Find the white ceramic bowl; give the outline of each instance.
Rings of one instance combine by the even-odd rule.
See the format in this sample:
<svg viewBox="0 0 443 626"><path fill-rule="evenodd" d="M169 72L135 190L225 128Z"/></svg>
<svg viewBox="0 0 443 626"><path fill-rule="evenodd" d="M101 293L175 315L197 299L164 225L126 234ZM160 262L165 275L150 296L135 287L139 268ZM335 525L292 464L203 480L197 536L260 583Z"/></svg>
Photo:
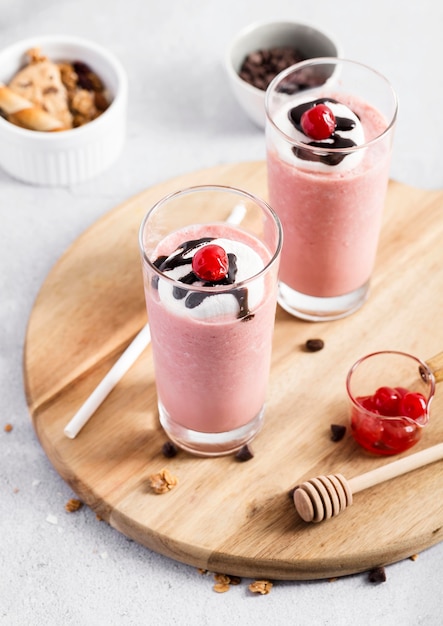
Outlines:
<svg viewBox="0 0 443 626"><path fill-rule="evenodd" d="M299 50L305 58L328 57L337 57L342 56L342 48L332 37L321 30L307 24L289 21L268 21L254 23L243 29L234 39L229 46L225 58L225 65L230 85L237 100L251 120L261 127L265 126L265 91L257 88L240 78L239 72L245 57L253 51L267 49L280 46L291 46Z"/></svg>
<svg viewBox="0 0 443 626"><path fill-rule="evenodd" d="M121 152L126 133L127 91L128 91L126 74L120 62L107 50L96 44L77 37L57 35L36 37L20 41L0 51L0 82L7 84L24 63L25 55L30 48L38 47L51 61L81 61L87 64L102 80L111 98L111 104L98 118L80 127L58 132L42 132L21 128L0 117L0 166L13 177L30 184L53 186L68 186L96 176L113 163Z"/></svg>

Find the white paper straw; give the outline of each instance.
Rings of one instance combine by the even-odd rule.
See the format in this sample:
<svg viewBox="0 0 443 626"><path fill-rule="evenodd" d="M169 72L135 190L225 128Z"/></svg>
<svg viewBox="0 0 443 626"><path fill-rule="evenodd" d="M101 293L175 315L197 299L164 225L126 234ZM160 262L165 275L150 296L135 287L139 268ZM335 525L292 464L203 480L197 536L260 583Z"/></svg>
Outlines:
<svg viewBox="0 0 443 626"><path fill-rule="evenodd" d="M246 213L246 208L244 204L237 204L232 210L230 214L226 220L226 222L234 225L236 224L240 224L244 217Z"/></svg>
<svg viewBox="0 0 443 626"><path fill-rule="evenodd" d="M131 366L137 359L150 342L150 329L147 323L144 328L139 332L129 346L122 354L110 370L76 413L64 429L64 434L71 439L75 438L80 431L114 388ZM243 219L247 210L244 205L240 204L235 206L226 221L231 224L239 224Z"/></svg>
<svg viewBox="0 0 443 626"><path fill-rule="evenodd" d="M123 376L137 359L150 342L150 329L147 323L119 358L102 380L64 429L64 433L67 437L72 439L76 436Z"/></svg>

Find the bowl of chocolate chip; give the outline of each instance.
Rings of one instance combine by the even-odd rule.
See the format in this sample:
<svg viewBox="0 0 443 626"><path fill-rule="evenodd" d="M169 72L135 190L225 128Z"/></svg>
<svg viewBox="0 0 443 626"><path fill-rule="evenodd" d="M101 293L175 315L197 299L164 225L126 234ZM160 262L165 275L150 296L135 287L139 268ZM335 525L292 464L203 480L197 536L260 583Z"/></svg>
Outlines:
<svg viewBox="0 0 443 626"><path fill-rule="evenodd" d="M101 173L117 159L123 146L126 132L127 78L121 62L108 50L95 43L74 36L48 35L20 41L0 51L0 167L13 177L27 183L45 186L68 186L85 181Z"/></svg>
<svg viewBox="0 0 443 626"><path fill-rule="evenodd" d="M309 58L342 56L342 49L333 37L322 30L307 24L291 21L266 21L251 24L238 33L228 47L225 58L225 64L228 77L234 95L240 105L251 120L262 129L265 124L265 92L272 79L279 73L288 67Z"/></svg>

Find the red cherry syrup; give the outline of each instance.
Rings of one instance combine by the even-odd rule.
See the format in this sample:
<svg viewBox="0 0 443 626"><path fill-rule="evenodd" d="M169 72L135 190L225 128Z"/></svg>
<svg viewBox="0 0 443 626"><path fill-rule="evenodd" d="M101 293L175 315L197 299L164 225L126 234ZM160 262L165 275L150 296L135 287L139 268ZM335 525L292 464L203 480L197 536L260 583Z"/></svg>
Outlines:
<svg viewBox="0 0 443 626"><path fill-rule="evenodd" d="M351 420L351 429L354 439L365 449L375 454L384 455L398 454L410 448L420 439L422 426L426 423L427 415L427 403L425 398L420 392L413 392L401 387L392 388L385 386L377 389L373 395L357 397L352 407Z"/></svg>

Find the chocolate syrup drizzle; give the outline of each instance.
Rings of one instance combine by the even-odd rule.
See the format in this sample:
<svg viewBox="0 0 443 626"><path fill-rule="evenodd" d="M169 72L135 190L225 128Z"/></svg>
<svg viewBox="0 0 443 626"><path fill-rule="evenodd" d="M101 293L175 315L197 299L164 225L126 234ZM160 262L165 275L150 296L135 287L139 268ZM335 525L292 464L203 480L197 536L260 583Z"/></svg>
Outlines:
<svg viewBox="0 0 443 626"><path fill-rule="evenodd" d="M339 132L345 132L353 130L356 125L355 121L347 117L336 116L336 129L328 139L328 143L313 141L305 144L314 147L331 149L344 148L350 148L356 146L355 142L350 139L342 137ZM323 163L332 166L338 165L347 155L346 153L328 154L320 154L298 147L293 147L292 150L296 157L300 159ZM301 124L301 117L305 111L319 104L326 104L330 103L339 104L339 101L329 98L321 98L316 100L298 105L290 110L288 114L289 119L298 131L304 134Z"/></svg>
<svg viewBox="0 0 443 626"><path fill-rule="evenodd" d="M162 272L169 271L182 266L188 265L192 267L192 255L188 258L184 258L187 253L191 252L199 247L203 244L215 240L214 236L204 238L186 241L176 249L180 251L172 257L161 256L156 259L153 264ZM207 293L191 291L185 288L173 287L173 297L178 300L185 299L185 307L191 309L197 307L207 298L218 294L215 293ZM248 292L246 288L239 288L225 291L224 293L231 294L236 298L239 308L237 318L247 322L255 316L249 311L248 302ZM229 285L234 283L237 272L237 259L236 255L232 253L228 253L229 268L226 276L218 281L204 281L201 286ZM202 282L201 279L192 270L177 281L187 285L191 285ZM158 278L154 286L157 287Z"/></svg>

